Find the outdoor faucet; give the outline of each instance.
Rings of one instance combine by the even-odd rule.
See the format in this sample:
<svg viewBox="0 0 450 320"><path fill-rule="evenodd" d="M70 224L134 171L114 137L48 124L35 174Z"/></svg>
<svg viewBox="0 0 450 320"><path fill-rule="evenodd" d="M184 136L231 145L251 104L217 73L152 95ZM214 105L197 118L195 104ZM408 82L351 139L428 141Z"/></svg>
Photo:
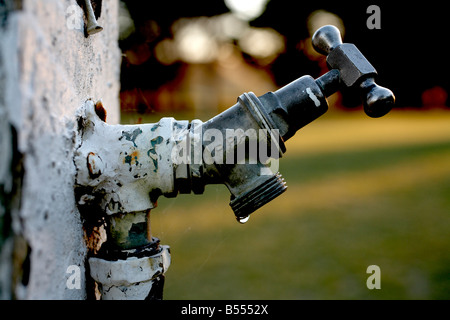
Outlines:
<svg viewBox="0 0 450 320"><path fill-rule="evenodd" d="M98 212L105 218L107 239L98 255L89 259L91 275L101 287L102 299L131 298L162 298L162 289L161 280L170 263L169 247L159 245L159 240L150 235L150 210L156 207L158 196L174 197L179 193L189 193L202 194L207 184L225 184L231 194L230 205L238 221L245 222L249 215L284 192L287 188L284 180L278 172L278 162L286 150L285 143L301 128L324 114L328 109L327 97L344 87L356 88L361 96L366 114L375 118L387 114L395 104L395 97L390 90L375 84L376 70L353 44L342 43L340 32L335 26L325 26L316 31L312 40L314 48L319 52L326 55L330 71L315 80L310 76L304 76L274 92L270 92L258 97L251 92L242 94L235 105L206 122L195 120L191 122L165 118L154 124L122 125L108 125L105 121L105 111L100 103L87 102L78 122L81 135L81 142L75 153L74 161L77 168L76 183L76 196L81 212Z"/></svg>

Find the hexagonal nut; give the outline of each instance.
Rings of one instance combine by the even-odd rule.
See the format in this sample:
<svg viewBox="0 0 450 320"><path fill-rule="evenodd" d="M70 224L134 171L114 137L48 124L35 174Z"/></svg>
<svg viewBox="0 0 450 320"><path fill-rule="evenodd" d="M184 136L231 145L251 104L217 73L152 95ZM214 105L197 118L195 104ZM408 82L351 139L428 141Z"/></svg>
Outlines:
<svg viewBox="0 0 450 320"><path fill-rule="evenodd" d="M338 69L341 75L341 79L348 88L356 84L360 80L368 75L375 76L377 73L375 69L359 50L355 45L345 43L334 48L328 55L327 60L328 65L333 69Z"/></svg>

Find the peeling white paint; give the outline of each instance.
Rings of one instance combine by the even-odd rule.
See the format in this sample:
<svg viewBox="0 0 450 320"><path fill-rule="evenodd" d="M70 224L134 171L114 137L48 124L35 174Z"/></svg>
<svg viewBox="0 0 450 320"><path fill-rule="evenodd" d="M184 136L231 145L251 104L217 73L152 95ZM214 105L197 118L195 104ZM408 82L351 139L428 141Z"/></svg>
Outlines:
<svg viewBox="0 0 450 320"><path fill-rule="evenodd" d="M320 102L311 90L311 88L306 88L306 92L311 100L315 103L313 104L317 107L320 107Z"/></svg>
<svg viewBox="0 0 450 320"><path fill-rule="evenodd" d="M152 287L152 281L166 272L170 265L171 261L170 254L168 246L161 246L161 252L153 256L140 258L129 258L125 260L110 261L93 257L89 259L92 278L99 283L101 283L102 300L126 300L141 299L148 295Z"/></svg>
<svg viewBox="0 0 450 320"><path fill-rule="evenodd" d="M321 104L319 100L314 94L311 89L311 88L307 87L309 88L306 88L306 92L311 100L313 101L316 107L320 107Z"/></svg>
<svg viewBox="0 0 450 320"><path fill-rule="evenodd" d="M172 118L162 118L158 123L137 125L110 125L102 121L95 112L94 103L89 99L83 108L81 119L83 123L83 133L80 144L75 153L74 161L77 168L76 183L77 187L90 187L87 194L81 196L79 203L84 204L88 201L99 200L101 211L108 215L119 213L135 212L144 211L155 207L157 196L173 192L175 179L174 174L176 168L172 160L172 152L175 148L176 143L186 138L188 121L176 121ZM154 193L155 198L151 199L150 195ZM102 163L97 163L100 158Z"/></svg>

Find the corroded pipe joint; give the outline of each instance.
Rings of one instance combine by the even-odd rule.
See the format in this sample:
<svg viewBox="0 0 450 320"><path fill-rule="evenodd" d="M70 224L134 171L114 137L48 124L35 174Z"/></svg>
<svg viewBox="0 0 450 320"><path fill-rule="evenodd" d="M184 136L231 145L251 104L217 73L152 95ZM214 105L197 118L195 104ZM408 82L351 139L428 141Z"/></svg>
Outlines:
<svg viewBox="0 0 450 320"><path fill-rule="evenodd" d="M284 143L279 134L279 130L265 111L260 101L252 92L241 95L235 105L203 124L203 130L204 170L208 176L216 177L216 181L225 184L231 193L230 205L233 210L238 221L244 222L250 214L284 192L287 188L285 183L278 171L279 160L282 156L285 149Z"/></svg>
<svg viewBox="0 0 450 320"><path fill-rule="evenodd" d="M81 144L76 151L74 160L77 168L76 185L79 205L93 205L107 215L145 211L155 207L157 198L163 194L172 194L174 190L175 172L176 168L171 158L173 149L178 141L177 135L182 136L188 125L188 121L176 121L172 118L164 118L156 124L128 125L108 125L96 114L93 101L87 101L84 113L79 120L79 125L82 133Z"/></svg>

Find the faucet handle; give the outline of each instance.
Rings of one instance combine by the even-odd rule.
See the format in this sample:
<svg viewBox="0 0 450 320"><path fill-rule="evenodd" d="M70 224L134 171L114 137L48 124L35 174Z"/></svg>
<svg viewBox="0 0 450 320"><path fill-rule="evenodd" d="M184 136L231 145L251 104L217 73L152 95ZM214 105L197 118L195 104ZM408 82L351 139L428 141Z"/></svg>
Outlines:
<svg viewBox="0 0 450 320"><path fill-rule="evenodd" d="M341 34L338 28L331 25L327 25L317 30L314 34L312 40L312 44L316 51L327 56L327 63L330 69L335 69L339 71L339 77L334 76L336 72L333 73L333 77L323 77L320 81L326 80L333 81L333 86L326 82L322 84L322 88L331 87L332 91L327 88L327 93L332 93L335 89L335 83L343 84L347 87L355 87L359 90L364 107L365 114L373 118L377 118L385 115L392 109L395 103L395 97L391 90L380 86L375 83L375 77L378 75L376 70L358 49L355 45L342 42Z"/></svg>

